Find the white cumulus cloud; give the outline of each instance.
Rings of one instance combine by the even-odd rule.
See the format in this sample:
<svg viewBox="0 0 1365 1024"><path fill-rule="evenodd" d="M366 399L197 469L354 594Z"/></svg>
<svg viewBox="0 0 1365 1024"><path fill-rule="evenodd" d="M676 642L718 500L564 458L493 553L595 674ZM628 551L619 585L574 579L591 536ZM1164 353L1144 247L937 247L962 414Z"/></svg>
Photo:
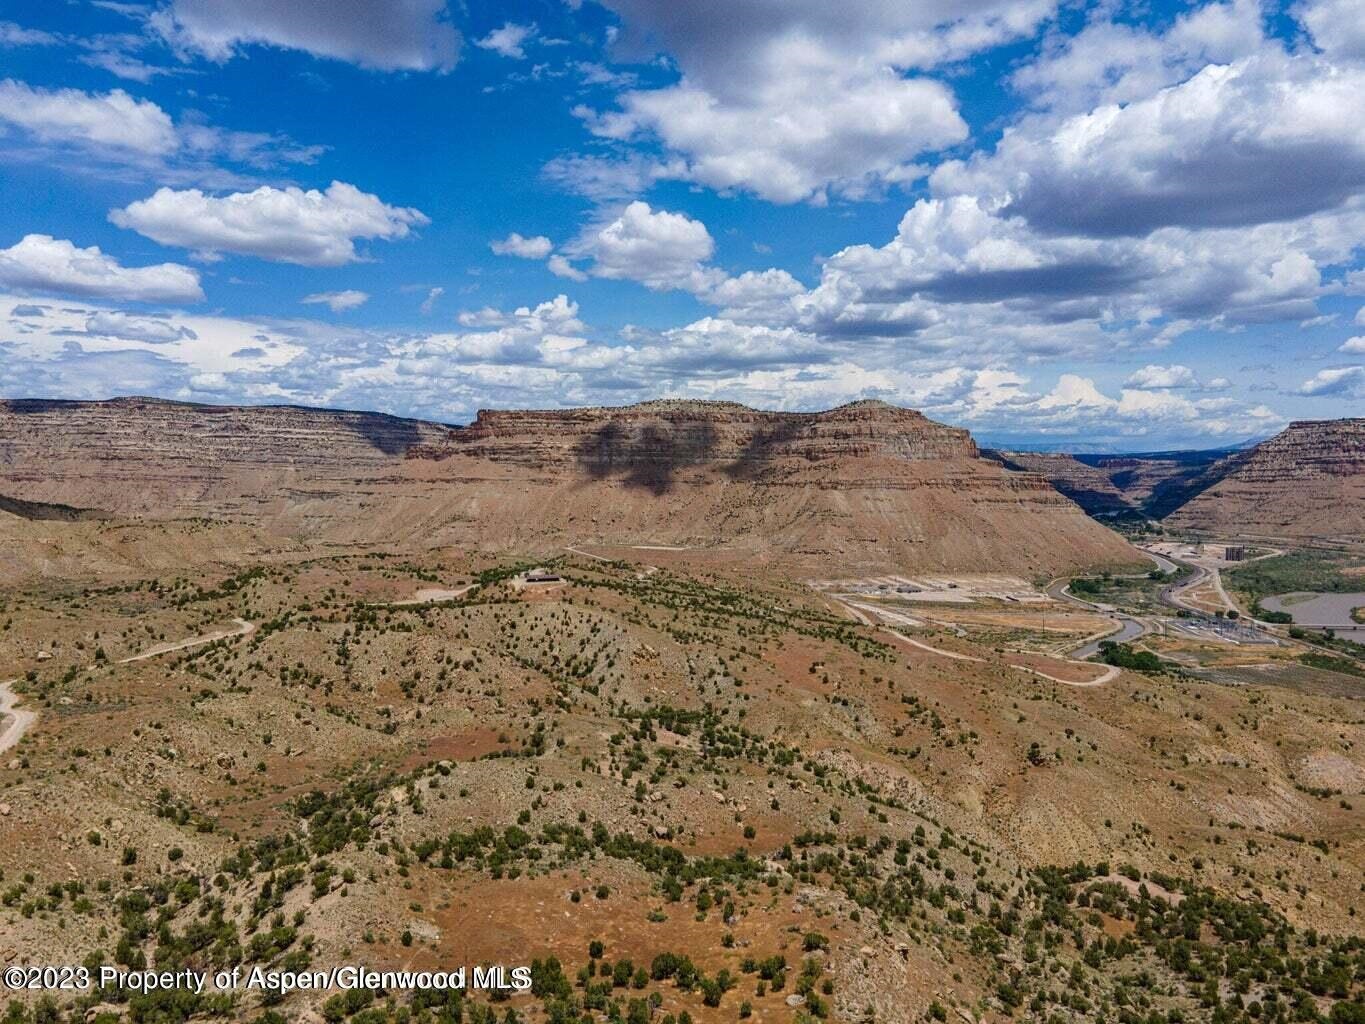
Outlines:
<svg viewBox="0 0 1365 1024"><path fill-rule="evenodd" d="M699 291L725 275L704 265L714 252L714 241L703 223L684 214L652 209L647 203L638 200L629 204L606 224L592 227L569 247L570 255L588 257L593 261L589 272L596 277L637 281L654 290L682 289Z"/></svg>
<svg viewBox="0 0 1365 1024"><path fill-rule="evenodd" d="M7 125L17 130L7 142L6 155L41 159L55 170L112 171L125 178L130 168L161 181L235 183L245 180L241 174L223 167L223 163L242 165L255 171L292 163L312 164L323 151L323 147L299 144L281 134L230 130L210 123L201 115L190 110L176 121L156 103L134 98L120 88L104 94L69 88L47 89L12 80L0 81L0 131Z"/></svg>
<svg viewBox="0 0 1365 1024"><path fill-rule="evenodd" d="M1308 29L1316 45L1333 56L1361 59L1365 59L1365 14L1359 0L1309 0L1298 5L1295 12Z"/></svg>
<svg viewBox="0 0 1365 1024"><path fill-rule="evenodd" d="M615 109L578 111L597 135L624 141L642 137L659 141L677 163L669 174L723 190L743 190L774 202L822 201L831 193L853 197L918 176L917 158L966 139L968 131L949 87L918 72L1033 33L1055 7L1053 0L936 0L932 3L879 0L833 3L823 0L731 0L720 15L712 5L651 0L604 0L624 21L617 49L637 59L662 49L675 61L682 77L672 85L623 92Z"/></svg>
<svg viewBox="0 0 1365 1024"><path fill-rule="evenodd" d="M214 196L195 189L186 190L160 189L149 198L109 212L112 223L131 229L162 244L189 249L208 259L226 253L256 256L263 259L312 266L337 266L360 259L354 246L357 239L394 239L407 237L413 228L430 223L427 217L416 209L391 206L350 184L335 181L324 191L263 186L251 192Z"/></svg>
<svg viewBox="0 0 1365 1024"><path fill-rule="evenodd" d="M503 239L490 242L490 248L497 255L510 255L526 259L538 260L547 257L553 249L553 245L549 238L542 236L525 237L515 231Z"/></svg>
<svg viewBox="0 0 1365 1024"><path fill-rule="evenodd" d="M95 246L80 249L70 241L39 234L30 234L8 249L0 250L0 285L24 291L135 301L194 302L204 299L198 275L193 269L172 263L133 268L124 266Z"/></svg>
<svg viewBox="0 0 1365 1024"><path fill-rule="evenodd" d="M1128 387L1146 390L1157 389L1172 389L1195 388L1199 386L1199 381L1194 371L1189 367L1177 364L1166 366L1150 364L1133 373L1124 384Z"/></svg>
<svg viewBox="0 0 1365 1024"><path fill-rule="evenodd" d="M1043 114L1030 117L1007 129L994 153L943 164L930 179L937 194L967 193L1007 199L1006 212L1020 214L1039 230L1104 236L1143 235L1167 225L1191 228L1232 227L1293 219L1328 210L1365 191L1365 122L1358 115L1359 97L1365 90L1365 67L1332 65L1312 54L1291 55L1272 48L1228 64L1208 64L1184 81L1125 104L1109 103L1057 123Z"/></svg>
<svg viewBox="0 0 1365 1024"><path fill-rule="evenodd" d="M1317 397L1329 396L1344 397L1365 397L1365 365L1330 368L1319 371L1311 378L1303 382L1297 390L1298 394Z"/></svg>
<svg viewBox="0 0 1365 1024"><path fill-rule="evenodd" d="M577 282L582 282L588 280L588 275L573 265L567 258L560 254L553 254L547 262L548 269L556 276Z"/></svg>
<svg viewBox="0 0 1365 1024"><path fill-rule="evenodd" d="M119 88L105 94L88 93L72 88L51 90L31 87L23 82L7 79L0 82L0 120L24 129L42 142L74 143L128 151L148 156L167 156L179 148L180 140L171 118L156 103L136 99Z"/></svg>
<svg viewBox="0 0 1365 1024"><path fill-rule="evenodd" d="M328 306L334 313L338 313L357 308L367 302L370 297L367 292L351 289L349 290L333 291L310 294L300 301L305 304L323 304Z"/></svg>
<svg viewBox="0 0 1365 1024"><path fill-rule="evenodd" d="M526 57L524 45L535 33L535 26L507 22L501 27L491 32L486 36L476 41L476 46L495 52L504 57L518 60Z"/></svg>
<svg viewBox="0 0 1365 1024"><path fill-rule="evenodd" d="M620 96L621 110L603 113L578 108L592 132L602 137L627 140L640 133L651 133L684 161L677 175L720 190L744 190L774 202L824 201L827 187L842 195L858 197L881 183L912 179L924 172L912 163L916 156L964 140L968 130L948 89L933 80L904 77L885 67L850 76L839 70L823 67L794 69L781 77L759 79L751 95L728 103L686 80L667 89L632 91Z"/></svg>
<svg viewBox="0 0 1365 1024"><path fill-rule="evenodd" d="M136 317L120 311L102 310L87 317L84 330L87 334L163 345L198 337L192 329L171 322L167 319L155 317Z"/></svg>
<svg viewBox="0 0 1365 1024"><path fill-rule="evenodd" d="M238 54L242 47L253 44L305 51L315 56L345 61L376 70L447 71L457 62L461 36L447 18L446 0L333 0L329 2L280 3L275 0L175 0L152 16L151 25L173 46L185 54L198 54L215 61L224 61Z"/></svg>

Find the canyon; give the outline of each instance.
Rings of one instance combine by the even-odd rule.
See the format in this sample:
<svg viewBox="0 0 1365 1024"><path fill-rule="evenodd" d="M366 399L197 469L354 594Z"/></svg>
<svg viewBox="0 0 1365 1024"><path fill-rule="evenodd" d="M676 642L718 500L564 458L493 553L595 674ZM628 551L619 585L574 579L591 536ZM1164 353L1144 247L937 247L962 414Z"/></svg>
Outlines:
<svg viewBox="0 0 1365 1024"><path fill-rule="evenodd" d="M1173 527L1213 534L1242 533L1289 538L1365 538L1365 419L1292 422L1283 432L1245 449L1158 452L1123 455L1063 454L989 450L986 454L1012 469L1043 475L1061 492L1094 516L1139 516L1163 521Z"/></svg>

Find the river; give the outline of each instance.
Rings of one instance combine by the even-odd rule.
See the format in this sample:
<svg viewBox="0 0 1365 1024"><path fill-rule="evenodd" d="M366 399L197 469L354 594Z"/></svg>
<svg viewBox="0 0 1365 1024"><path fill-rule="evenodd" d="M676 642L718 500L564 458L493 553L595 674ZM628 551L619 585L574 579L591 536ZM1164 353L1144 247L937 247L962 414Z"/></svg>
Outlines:
<svg viewBox="0 0 1365 1024"><path fill-rule="evenodd" d="M1324 593L1296 592L1267 598L1260 602L1263 607L1271 611L1285 612L1291 615L1296 625L1317 628L1331 628L1340 636L1358 643L1365 643L1365 625L1351 620L1351 609L1365 607L1365 592L1345 593Z"/></svg>

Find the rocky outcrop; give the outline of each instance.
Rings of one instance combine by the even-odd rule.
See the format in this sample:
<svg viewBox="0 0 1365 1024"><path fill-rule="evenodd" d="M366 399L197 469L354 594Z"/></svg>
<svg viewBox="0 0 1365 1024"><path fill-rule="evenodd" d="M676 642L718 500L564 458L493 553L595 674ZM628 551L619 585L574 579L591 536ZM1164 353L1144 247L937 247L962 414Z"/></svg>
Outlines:
<svg viewBox="0 0 1365 1024"><path fill-rule="evenodd" d="M1365 537L1365 417L1322 421L1295 421L1278 435L1230 459L1221 478L1177 509L1166 521L1179 527L1211 531L1306 537Z"/></svg>
<svg viewBox="0 0 1365 1024"><path fill-rule="evenodd" d="M92 520L97 521L110 518L109 514L97 510L76 508L66 505L27 501L11 498L0 494L0 511L22 519L42 521L46 520L66 522L71 522Z"/></svg>

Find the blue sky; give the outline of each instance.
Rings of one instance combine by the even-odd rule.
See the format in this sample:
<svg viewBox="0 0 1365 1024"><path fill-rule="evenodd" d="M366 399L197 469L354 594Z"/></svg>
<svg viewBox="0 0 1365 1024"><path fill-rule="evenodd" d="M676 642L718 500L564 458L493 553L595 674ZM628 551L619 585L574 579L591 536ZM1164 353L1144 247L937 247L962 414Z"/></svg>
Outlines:
<svg viewBox="0 0 1365 1024"><path fill-rule="evenodd" d="M284 402L372 409L462 423L479 407L621 404L661 396L731 399L766 408L812 409L870 396L917 407L993 442L1101 445L1123 450L1222 445L1275 432L1290 419L1360 415L1365 389L1365 0L1059 4L1050 0L728 0L724 5L595 0L460 5L439 0L339 0L331 4L238 0L0 2L0 395L98 398L134 393L205 402Z"/></svg>

